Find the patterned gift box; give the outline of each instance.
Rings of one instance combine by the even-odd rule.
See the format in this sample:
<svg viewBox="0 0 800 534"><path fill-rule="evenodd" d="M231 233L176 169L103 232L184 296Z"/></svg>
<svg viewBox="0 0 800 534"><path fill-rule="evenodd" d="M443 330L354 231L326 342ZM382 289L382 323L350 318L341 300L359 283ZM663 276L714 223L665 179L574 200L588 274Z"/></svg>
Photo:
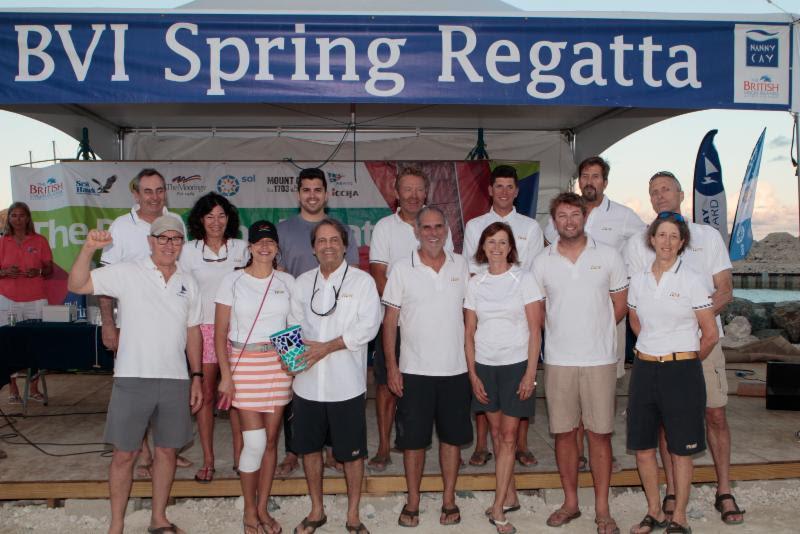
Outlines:
<svg viewBox="0 0 800 534"><path fill-rule="evenodd" d="M305 362L301 363L296 360L305 352L307 348L304 344L302 338L302 330L300 325L295 325L275 333L269 336L283 362L284 362L290 372L297 372L302 371L305 367Z"/></svg>

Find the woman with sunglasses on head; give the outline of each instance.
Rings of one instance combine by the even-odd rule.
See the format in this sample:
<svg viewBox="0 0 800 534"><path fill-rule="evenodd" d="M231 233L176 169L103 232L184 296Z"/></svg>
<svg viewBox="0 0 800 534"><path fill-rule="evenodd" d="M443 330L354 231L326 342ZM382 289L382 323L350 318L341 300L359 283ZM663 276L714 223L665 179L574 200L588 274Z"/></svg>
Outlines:
<svg viewBox="0 0 800 534"><path fill-rule="evenodd" d="M194 477L200 484L213 481L215 461L213 445L214 409L219 367L215 350L214 333L215 296L223 277L246 264L249 257L249 250L245 241L236 238L239 232L239 219L237 210L225 197L213 192L200 197L191 210L188 217L188 232L193 239L184 246L179 261L182 269L190 273L197 281L201 292L203 321L200 327L203 338L202 370L203 374L203 405L196 415L198 431L203 452L203 464ZM240 434L237 414L231 410L231 423L234 436ZM234 441L234 464L236 464L241 446L241 439Z"/></svg>
<svg viewBox="0 0 800 534"><path fill-rule="evenodd" d="M281 361L269 338L273 334L286 328L290 307L290 293L294 285L294 278L287 273L278 271L276 258L279 252L279 240L276 228L271 222L261 220L249 226L248 237L251 259L244 268L229 274L223 278L216 296L215 339L217 355L228 353L228 358L219 358L221 378L219 386L220 400L238 409L243 445L238 464L244 501L244 534L278 534L282 526L268 513L267 506L277 461L277 445L283 418L283 409L290 402L292 378L281 369ZM226 345L229 341L231 348L229 352Z"/></svg>
<svg viewBox="0 0 800 534"><path fill-rule="evenodd" d="M693 472L692 455L706 449L704 421L706 394L701 361L706 358L717 341L718 335L711 301L712 285L698 273L690 269L680 257L690 240L689 229L685 219L679 213L663 212L650 225L646 234L647 246L655 252L655 259L644 271L632 273L628 295L629 317L631 328L638 337L635 350L636 358L631 376L627 414L627 448L636 452L637 466L649 508L643 520L631 528L631 534L645 534L665 526L668 533L691 533L686 514ZM663 425L674 469L676 501L672 520L668 521L660 503L656 453L659 429Z"/></svg>

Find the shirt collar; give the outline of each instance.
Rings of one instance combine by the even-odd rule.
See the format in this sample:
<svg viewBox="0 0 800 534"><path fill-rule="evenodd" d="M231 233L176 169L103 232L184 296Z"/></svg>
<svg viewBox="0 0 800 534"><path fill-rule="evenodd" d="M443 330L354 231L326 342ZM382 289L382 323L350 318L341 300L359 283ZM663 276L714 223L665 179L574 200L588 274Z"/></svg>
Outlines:
<svg viewBox="0 0 800 534"><path fill-rule="evenodd" d="M515 207L512 206L512 209L507 216L502 216L496 212L493 207L490 207L490 211L494 216L502 221L505 221L510 219L515 216L517 212Z"/></svg>
<svg viewBox="0 0 800 534"><path fill-rule="evenodd" d="M327 279L321 274L321 269L318 265L317 270L319 276L323 281L323 283L331 283L331 281L341 279L347 266L347 262L345 258L336 270L329 275Z"/></svg>
<svg viewBox="0 0 800 534"><path fill-rule="evenodd" d="M130 213L133 220L134 224L138 224L141 223L150 225L144 221L139 217L137 212L141 207L139 203L133 205ZM169 213L165 205L162 209L162 215L165 215Z"/></svg>
<svg viewBox="0 0 800 534"><path fill-rule="evenodd" d="M556 240L547 247L550 250L547 252L551 255L555 254L560 255L557 250L557 244L559 239L557 236ZM587 248L597 248L597 244L593 237L589 234L585 232L585 234L587 237L587 245L586 243Z"/></svg>
<svg viewBox="0 0 800 534"><path fill-rule="evenodd" d="M411 260L411 264L414 268L426 266L421 260L419 254L419 249L415 249L412 253ZM454 263L454 258L450 251L444 250L444 253L446 257L445 263Z"/></svg>

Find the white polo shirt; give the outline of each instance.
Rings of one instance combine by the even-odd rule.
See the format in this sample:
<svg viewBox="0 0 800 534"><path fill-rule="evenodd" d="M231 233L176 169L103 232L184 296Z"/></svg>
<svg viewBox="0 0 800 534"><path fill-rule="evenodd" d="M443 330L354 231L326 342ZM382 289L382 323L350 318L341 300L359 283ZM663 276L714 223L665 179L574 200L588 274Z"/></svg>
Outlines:
<svg viewBox="0 0 800 534"><path fill-rule="evenodd" d="M725 270L732 269L728 251L718 230L710 226L687 221L690 234L689 244L681 255L681 259L694 271L700 274L709 291L713 293L714 289L713 276ZM624 250L624 255L627 269L630 274L645 271L649 271L655 258L655 253L647 244L648 239L646 228L638 238L630 239ZM720 318L717 314L716 319L720 337L724 335Z"/></svg>
<svg viewBox="0 0 800 534"><path fill-rule="evenodd" d="M181 252L179 262L182 268L193 276L197 282L201 292L203 315L203 324L214 324L215 314L215 299L220 283L225 275L246 264L250 256L246 241L238 239L228 239L216 254L204 244L203 240L194 240L185 244Z"/></svg>
<svg viewBox="0 0 800 534"><path fill-rule="evenodd" d="M349 267L344 260L339 268L331 274L326 281L318 268L302 274L296 280L291 301L291 313L288 324L301 324L304 339L327 342L342 335L346 348L329 354L310 369L295 376L293 383L293 391L304 399L325 402L336 402L351 399L366 392L367 345L375 336L380 325L382 309L375 284L370 274L353 267ZM331 309L335 302L337 307L334 312L324 317L317 315ZM338 290L338 302L334 295ZM314 308L310 308L312 296Z"/></svg>
<svg viewBox="0 0 800 534"><path fill-rule="evenodd" d="M486 365L496 366L514 364L527 360L528 356L529 327L525 310L525 305L545 299L532 273L517 267L513 267L504 273L496 275L486 272L473 277L469 280L464 307L475 312L477 316L477 329L475 335L475 356L476 362Z"/></svg>
<svg viewBox="0 0 800 534"><path fill-rule="evenodd" d="M241 269L229 273L221 279L214 302L231 307L228 336L231 341L243 343L269 342L269 336L287 327L287 317L290 312L291 291L295 282L292 276L284 272L273 270L273 274L264 279L255 278ZM257 317L256 316L268 285L269 292ZM248 336L252 327L252 332L248 340Z"/></svg>
<svg viewBox="0 0 800 534"><path fill-rule="evenodd" d="M477 264L474 258L482 233L486 227L495 222L504 222L511 227L517 250L519 263L523 269L528 271L532 269L534 258L544 249L543 234L537 221L529 217L518 213L515 208L505 217L498 215L492 207L487 213L470 220L465 227L464 236L463 254L468 262L470 273L476 273L487 272L488 264Z"/></svg>
<svg viewBox="0 0 800 534"><path fill-rule="evenodd" d="M139 218L137 212L141 206L137 204L132 207L130 212L115 219L109 229L113 239L113 243L105 247L101 255L100 264L109 265L124 261L132 261L151 256L151 252L147 239L150 232L150 223ZM182 220L178 214L169 212L164 206L162 215L170 214L179 219L183 228L183 235L187 236L186 230Z"/></svg>
<svg viewBox="0 0 800 534"><path fill-rule="evenodd" d="M585 232L595 238L598 242L609 246L621 253L626 243L631 236L637 235L646 228L645 224L633 210L623 205L610 200L608 196L604 194L604 198L599 206L591 210L585 224ZM544 232L548 242L553 243L557 240L558 235L551 217Z"/></svg>
<svg viewBox="0 0 800 534"><path fill-rule="evenodd" d="M389 268L394 263L403 258L409 257L413 252L419 248L419 243L414 233L414 226L404 221L399 217L399 207L396 212L379 220L372 231L369 255L369 262L383 264ZM447 237L444 250L452 252L454 248L451 233L448 226Z"/></svg>
<svg viewBox="0 0 800 534"><path fill-rule="evenodd" d="M641 329L635 348L646 354L661 356L676 352L696 351L700 349L699 327L695 310L712 308L712 302L707 286L703 281L702 275L693 270L683 260L678 259L670 270L662 274L661 279L658 283L650 268L645 271L634 273L631 279L628 295L628 307L635 310L640 322Z"/></svg>
<svg viewBox="0 0 800 534"><path fill-rule="evenodd" d="M121 262L90 271L94 294L117 298L126 311L121 320L119 346L116 356L114 377L125 377L177 379L189 379L185 353L187 337L187 328L201 324L201 299L196 281L178 265L176 271L167 281L149 257L131 262Z"/></svg>
<svg viewBox="0 0 800 534"><path fill-rule="evenodd" d="M466 261L462 256L451 252L445 252L446 260L438 272L422 263L416 249L410 257L402 259L393 264L382 298L382 304L400 309L400 324L401 345L399 359L399 368L402 373L430 376L453 376L467 372L464 345L463 305L469 276Z"/></svg>
<svg viewBox="0 0 800 534"><path fill-rule="evenodd" d="M589 235L586 246L574 264L557 251L557 241L548 246L535 260L533 272L546 300L544 357L547 364L569 366L596 366L617 363L615 348L616 324L610 294L625 290L628 285L624 262L619 253L611 247L599 243Z"/></svg>

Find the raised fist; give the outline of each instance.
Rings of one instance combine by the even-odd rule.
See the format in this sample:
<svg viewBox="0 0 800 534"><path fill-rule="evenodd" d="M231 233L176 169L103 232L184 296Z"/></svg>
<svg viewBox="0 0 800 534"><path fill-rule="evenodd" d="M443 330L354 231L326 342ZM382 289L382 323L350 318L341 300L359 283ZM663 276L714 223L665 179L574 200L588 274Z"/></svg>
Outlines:
<svg viewBox="0 0 800 534"><path fill-rule="evenodd" d="M112 236L110 232L101 230L91 230L88 234L84 246L86 249L95 250L103 248L112 243Z"/></svg>

